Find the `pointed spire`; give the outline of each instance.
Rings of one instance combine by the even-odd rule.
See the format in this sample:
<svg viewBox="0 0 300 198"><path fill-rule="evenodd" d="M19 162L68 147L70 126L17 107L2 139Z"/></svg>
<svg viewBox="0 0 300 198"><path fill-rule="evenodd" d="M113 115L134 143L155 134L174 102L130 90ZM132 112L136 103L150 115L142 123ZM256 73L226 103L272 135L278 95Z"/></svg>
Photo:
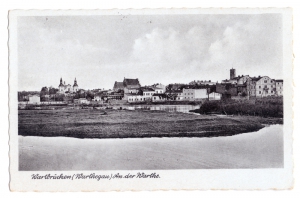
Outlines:
<svg viewBox="0 0 300 198"><path fill-rule="evenodd" d="M78 86L77 81L75 76L74 84L73 87L76 86Z"/></svg>
<svg viewBox="0 0 300 198"><path fill-rule="evenodd" d="M63 84L62 77L60 78L60 82L59 86L63 86Z"/></svg>

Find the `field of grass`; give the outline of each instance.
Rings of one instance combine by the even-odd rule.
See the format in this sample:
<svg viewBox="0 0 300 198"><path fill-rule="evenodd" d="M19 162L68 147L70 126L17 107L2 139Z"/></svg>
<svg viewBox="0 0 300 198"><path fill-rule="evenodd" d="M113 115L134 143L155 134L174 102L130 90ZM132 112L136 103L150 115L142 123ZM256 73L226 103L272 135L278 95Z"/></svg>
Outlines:
<svg viewBox="0 0 300 198"><path fill-rule="evenodd" d="M80 109L78 110L18 110L18 117L19 121L18 128L18 134L24 136L61 136L83 138L125 138L148 137L203 137L224 136L256 131L264 127L263 124L282 124L282 119L276 118L265 118L250 116L231 116L224 117L204 115L198 115L174 112L154 111L150 111L106 110L107 115L102 115L102 110L86 110Z"/></svg>

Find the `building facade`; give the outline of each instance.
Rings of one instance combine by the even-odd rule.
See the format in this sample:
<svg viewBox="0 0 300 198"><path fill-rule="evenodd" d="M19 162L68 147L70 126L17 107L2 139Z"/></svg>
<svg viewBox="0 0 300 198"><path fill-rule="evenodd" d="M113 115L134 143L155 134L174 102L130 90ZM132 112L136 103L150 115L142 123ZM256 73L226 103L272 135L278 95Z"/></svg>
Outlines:
<svg viewBox="0 0 300 198"><path fill-rule="evenodd" d="M276 95L279 96L283 96L283 80L275 80L276 90Z"/></svg>
<svg viewBox="0 0 300 198"><path fill-rule="evenodd" d="M207 89L189 89L183 88L183 100L193 101L198 100L209 98L208 97Z"/></svg>
<svg viewBox="0 0 300 198"><path fill-rule="evenodd" d="M38 95L30 95L28 96L29 100L28 103L31 104L39 104L40 102L40 96Z"/></svg>
<svg viewBox="0 0 300 198"><path fill-rule="evenodd" d="M59 87L58 85L59 90L58 92L62 94L67 93L74 93L78 91L79 90L79 86L78 86L76 78L75 78L73 86L69 85L71 84L66 84L64 80L64 83L61 77L60 82Z"/></svg>

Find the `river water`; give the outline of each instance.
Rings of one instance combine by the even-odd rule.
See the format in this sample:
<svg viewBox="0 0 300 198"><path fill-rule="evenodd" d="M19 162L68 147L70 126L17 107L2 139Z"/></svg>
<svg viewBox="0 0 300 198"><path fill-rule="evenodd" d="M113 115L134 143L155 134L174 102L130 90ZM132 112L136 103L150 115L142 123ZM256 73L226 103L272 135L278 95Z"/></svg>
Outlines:
<svg viewBox="0 0 300 198"><path fill-rule="evenodd" d="M154 110L164 111L171 112L178 112L187 113L191 110L199 109L200 107L200 105L137 105L133 106L124 106L121 108L125 108L129 110L137 110L141 109Z"/></svg>
<svg viewBox="0 0 300 198"><path fill-rule="evenodd" d="M19 136L19 170L45 170L133 170L178 169L222 169L251 168L279 168L283 167L283 125L273 125L264 128L257 132L246 133L233 136L206 138L158 138L98 139L80 139L64 137L51 137Z"/></svg>

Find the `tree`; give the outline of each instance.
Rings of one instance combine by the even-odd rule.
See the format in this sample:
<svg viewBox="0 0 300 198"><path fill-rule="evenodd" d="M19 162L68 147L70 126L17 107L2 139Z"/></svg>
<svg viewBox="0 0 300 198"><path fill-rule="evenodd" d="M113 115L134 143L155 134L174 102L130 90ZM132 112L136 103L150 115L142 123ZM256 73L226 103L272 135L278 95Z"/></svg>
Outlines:
<svg viewBox="0 0 300 198"><path fill-rule="evenodd" d="M90 100L93 99L94 99L94 93L92 93L89 89L86 94L86 98Z"/></svg>
<svg viewBox="0 0 300 198"><path fill-rule="evenodd" d="M52 95L57 93L58 91L58 89L52 88L49 89L49 94Z"/></svg>
<svg viewBox="0 0 300 198"><path fill-rule="evenodd" d="M47 87L42 87L40 94L40 96L41 98L50 93L49 92L49 91Z"/></svg>

